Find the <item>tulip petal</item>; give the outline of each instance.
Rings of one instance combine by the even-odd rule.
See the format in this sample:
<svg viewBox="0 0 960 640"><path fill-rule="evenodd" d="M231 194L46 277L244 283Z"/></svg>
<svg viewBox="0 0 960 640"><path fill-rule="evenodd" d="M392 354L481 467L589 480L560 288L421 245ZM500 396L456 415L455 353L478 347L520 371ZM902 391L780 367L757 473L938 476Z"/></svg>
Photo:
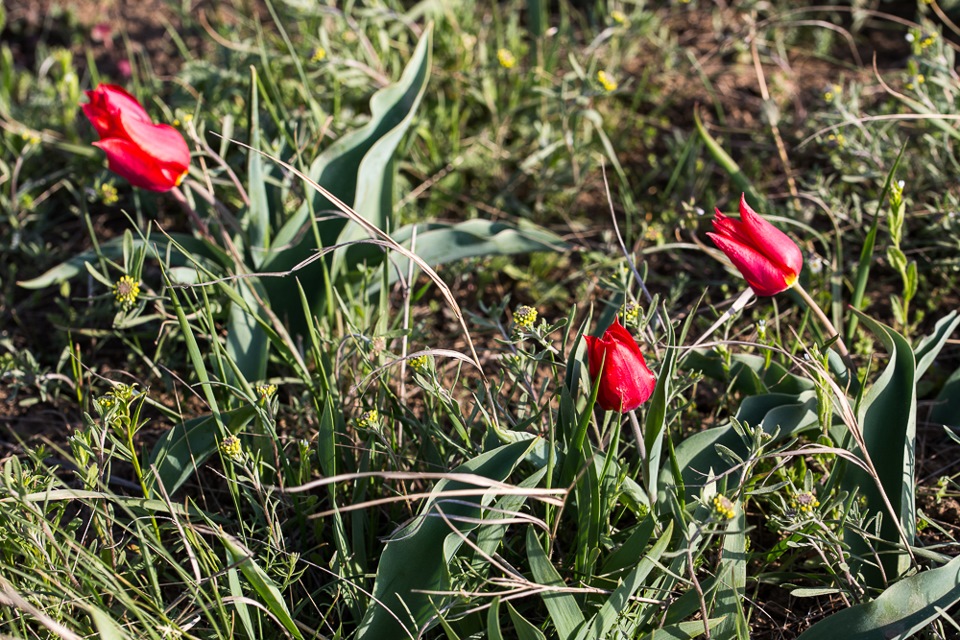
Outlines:
<svg viewBox="0 0 960 640"><path fill-rule="evenodd" d="M177 185L185 172L165 163L161 163L146 153L139 147L130 141L118 138L111 138L93 143L97 147L103 149L107 156L110 170L129 181L132 185L154 191L168 191Z"/></svg>
<svg viewBox="0 0 960 640"><path fill-rule="evenodd" d="M122 113L145 122L150 122L150 117L144 108L137 99L121 87L113 84L101 84L92 92L86 92L93 102L95 95L98 102L98 108L102 108L115 115Z"/></svg>
<svg viewBox="0 0 960 640"><path fill-rule="evenodd" d="M788 282L786 277L779 267L764 255L751 247L716 233L706 233L710 238L724 253L737 268L758 296L772 296L785 290L793 283L792 279Z"/></svg>
<svg viewBox="0 0 960 640"><path fill-rule="evenodd" d="M746 202L744 193L742 194L740 204L741 218L744 230L751 240L750 245L763 253L770 261L781 267L782 271L795 277L799 274L802 268L803 260L802 253L796 243L780 230L757 214Z"/></svg>
<svg viewBox="0 0 960 640"><path fill-rule="evenodd" d="M137 100L123 89L115 85L101 84L95 90L84 92L90 101L80 106L94 127L101 138L126 137L120 122L120 114L125 113L129 119L150 122L149 116Z"/></svg>
<svg viewBox="0 0 960 640"><path fill-rule="evenodd" d="M725 237L746 245L751 245L752 241L747 234L742 222L738 220L730 218L722 213L719 209L715 209L715 217L713 221L713 226L716 232Z"/></svg>
<svg viewBox="0 0 960 640"><path fill-rule="evenodd" d="M636 409L651 396L656 383L655 376L647 367L636 341L617 319L606 331L601 338L587 336L587 352L590 375L596 381L599 376L597 403L604 410L624 412Z"/></svg>
<svg viewBox="0 0 960 640"><path fill-rule="evenodd" d="M157 125L120 113L120 121L127 138L157 161L162 163L174 165L186 170L190 163L190 151L182 135L174 128L165 124Z"/></svg>

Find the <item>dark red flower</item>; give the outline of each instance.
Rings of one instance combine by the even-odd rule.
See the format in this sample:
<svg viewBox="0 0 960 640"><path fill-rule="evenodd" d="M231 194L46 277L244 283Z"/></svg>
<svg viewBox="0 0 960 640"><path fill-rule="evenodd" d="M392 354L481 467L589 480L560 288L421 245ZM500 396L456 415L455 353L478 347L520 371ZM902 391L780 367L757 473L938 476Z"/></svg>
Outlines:
<svg viewBox="0 0 960 640"><path fill-rule="evenodd" d="M153 191L167 191L179 185L188 171L190 160L190 151L182 135L173 127L163 124L153 124L145 110L135 98L118 86L100 83L95 90L85 92L90 102L80 105L102 140L92 143L104 150L107 155L110 169L136 186Z"/></svg>
<svg viewBox="0 0 960 640"><path fill-rule="evenodd" d="M588 361L590 374L595 382L599 376L597 403L602 409L624 413L636 409L652 395L656 384L656 378L647 366L637 343L628 331L616 319L600 338L586 336Z"/></svg>

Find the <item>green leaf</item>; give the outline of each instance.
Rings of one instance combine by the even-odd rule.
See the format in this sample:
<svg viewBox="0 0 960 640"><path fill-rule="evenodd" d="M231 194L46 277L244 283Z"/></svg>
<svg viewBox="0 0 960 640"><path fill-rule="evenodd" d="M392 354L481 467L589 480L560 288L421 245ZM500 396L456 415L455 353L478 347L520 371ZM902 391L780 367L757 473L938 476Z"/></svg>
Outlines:
<svg viewBox="0 0 960 640"><path fill-rule="evenodd" d="M91 617L98 632L98 637L102 640L126 640L128 637L111 617L105 612L95 607L90 606L86 608Z"/></svg>
<svg viewBox="0 0 960 640"><path fill-rule="evenodd" d="M907 141L904 141L891 169L885 179L884 183L870 229L867 234L861 252L858 265L854 291L851 297L850 305L853 310L863 309L863 301L871 267L874 261L873 255L878 232L881 210L888 194L896 172L905 152ZM853 342L858 321L856 314L851 314L848 324L846 334L848 343Z"/></svg>
<svg viewBox="0 0 960 640"><path fill-rule="evenodd" d="M747 571L746 536L746 517L742 507L736 517L727 523L727 529L723 539L723 554L717 574L719 587L717 592L716 603L711 613L725 619L717 628L717 636L723 638L749 638L749 635L742 632L747 626L742 603L746 587Z"/></svg>
<svg viewBox="0 0 960 640"><path fill-rule="evenodd" d="M428 27L417 46L399 81L378 91L370 100L371 117L366 125L339 138L314 160L308 172L309 178L327 189L340 200L352 206L355 211L384 230L392 230L393 200L393 155L400 140L408 128L425 90L430 73L432 29ZM346 229L347 219L336 215L325 220L312 232L303 230L313 225L313 216L324 216L338 209L321 193L313 193L310 200L285 222L274 237L273 246L289 248L270 254L263 267L271 271L287 271L310 256L319 248L366 236L354 222ZM301 320L294 278L278 278L270 280L269 291L279 316L291 320L293 333L303 333L306 329ZM297 271L297 278L304 282L324 282L330 262L317 261ZM311 308L316 312L324 296L324 286L311 287ZM344 259L341 251L333 255L339 266Z"/></svg>
<svg viewBox="0 0 960 640"><path fill-rule="evenodd" d="M432 53L432 24L423 34L399 82L376 93L371 100L371 122L355 134L358 140L368 138L365 130L378 130L379 134L372 142L356 169L356 196L353 202L353 209L361 216L387 232L393 227L393 210L394 154L403 136L411 124L415 112L425 92L431 69ZM339 243L366 237L367 233L356 223L350 221L337 238ZM380 122L395 123L387 130Z"/></svg>
<svg viewBox="0 0 960 640"><path fill-rule="evenodd" d="M912 545L915 532L915 500L916 388L916 368L913 351L907 341L895 331L860 312L855 311L864 325L878 337L889 351L889 365L866 393L858 411L858 420L869 455L875 467L884 491L907 536L907 542ZM857 491L867 499L866 512L870 516L883 514L880 533L882 539L892 545L900 545L901 539L896 526L873 479L862 469L852 466L844 477L843 487L850 492ZM888 581L900 576L909 568L909 557L905 552L881 547L881 557ZM869 553L867 544L853 529L847 529L846 537L855 556ZM883 585L881 573L865 565L863 569L869 585L878 587Z"/></svg>
<svg viewBox="0 0 960 640"><path fill-rule="evenodd" d="M576 599L572 594L559 591L544 591L542 597L552 621L561 640L567 640L573 637L579 627L586 620ZM566 586L561 577L547 556L533 528L527 528L526 541L527 553L531 571L535 582L545 586L562 588Z"/></svg>
<svg viewBox="0 0 960 640"><path fill-rule="evenodd" d="M681 362L680 368L688 370L700 371L708 377L730 383L734 389L746 395L753 395L770 392L797 394L815 388L814 382L808 378L791 373L779 363L771 361L768 366L764 357L743 353L735 353L725 357L714 350L695 349L687 353Z"/></svg>
<svg viewBox="0 0 960 640"><path fill-rule="evenodd" d="M259 268L266 258L270 245L270 213L266 185L266 176L263 164L263 156L260 152L261 144L259 117L259 89L256 68L251 65L250 70L251 77L248 104L248 118L249 124L247 158L247 192L250 202L249 206L241 218L241 223L246 233L246 244L249 248L254 268Z"/></svg>
<svg viewBox="0 0 960 640"><path fill-rule="evenodd" d="M748 397L741 404L735 417L740 423L753 427L760 426L766 433L777 436L772 444L786 440L807 429L819 427L817 395L814 391L806 391L799 394L771 393ZM698 490L690 491L691 487L702 487L707 480L711 469L718 475L729 470L731 466L719 452L725 448L744 458L749 454L748 449L732 425L732 422L723 426L705 430L687 437L676 448L676 460L682 472L682 479L689 495L697 494Z"/></svg>
<svg viewBox="0 0 960 640"><path fill-rule="evenodd" d="M939 393L930 414L931 422L960 428L960 368L958 368L948 379Z"/></svg>
<svg viewBox="0 0 960 640"><path fill-rule="evenodd" d="M261 307L261 302L256 299L258 295L264 305L269 305L269 298L264 286L253 279L248 278L237 283L234 292L241 298L242 304L237 300L230 303L226 332L226 352L247 382L255 383L264 380L266 376L270 341L266 333L255 315Z"/></svg>
<svg viewBox="0 0 960 640"><path fill-rule="evenodd" d="M372 598L361 623L357 638L371 640L414 637L449 597L423 592L448 590L450 586L449 563L462 543L461 536L477 528L483 512L482 506L490 502L493 497L467 496L445 499L444 492L476 487L465 482L444 480L439 481L416 519L399 530L387 544L379 561ZM453 473L472 474L500 481L504 481L518 463L526 457L536 441L530 440L506 445L480 455L456 468Z"/></svg>
<svg viewBox="0 0 960 640"><path fill-rule="evenodd" d="M205 415L177 424L164 434L155 445L150 455L149 469L146 474L146 480L149 487L158 482L163 486L168 495L172 495L218 447L219 441L223 436L217 426L217 419L212 415ZM237 434L256 414L256 409L250 404L223 414L222 418L227 430L231 434Z"/></svg>
<svg viewBox="0 0 960 640"><path fill-rule="evenodd" d="M499 609L500 601L499 597L494 597L487 612L487 640L503 640L503 638L499 618Z"/></svg>
<svg viewBox="0 0 960 640"><path fill-rule="evenodd" d="M642 637L640 640L691 640L704 634L704 625L702 621L696 620L666 626ZM707 623L711 631L725 619L723 618L710 618Z"/></svg>
<svg viewBox="0 0 960 640"><path fill-rule="evenodd" d="M563 251L570 247L559 236L530 223L522 222L518 228L506 223L475 219L455 224L430 223L417 225L415 253L431 266L438 265L478 256L509 255L541 251ZM409 268L410 258L398 255L391 259L390 284L396 282L401 273L405 278ZM397 230L392 236L395 240L406 248L411 248L414 224ZM381 260L382 251L375 249L365 255L361 253L354 255L355 260L365 259L369 262ZM371 292L378 290L381 283L377 282L371 288Z"/></svg>
<svg viewBox="0 0 960 640"><path fill-rule="evenodd" d="M655 501L657 496L658 478L664 433L667 425L667 411L670 398L670 388L678 356L678 352L673 325L666 321L668 345L666 356L663 360L652 397L647 412L643 434L646 455L643 460L643 474L644 486L648 488L651 501Z"/></svg>
<svg viewBox="0 0 960 640"><path fill-rule="evenodd" d="M914 351L916 363L916 379L920 379L935 360L948 339L960 324L960 314L956 311L952 311L937 322L932 333L920 340Z"/></svg>
<svg viewBox="0 0 960 640"><path fill-rule="evenodd" d="M668 547L672 536L673 522L669 522L661 537L643 557L639 564L626 576L622 580L620 584L602 605L600 609L587 624L581 627L576 637L577 640L587 640L606 637L611 628L630 603L630 599L639 587L643 586L644 582L653 569L660 565L659 560Z"/></svg>
<svg viewBox="0 0 960 640"><path fill-rule="evenodd" d="M960 558L955 558L946 565L903 579L887 589L873 601L842 610L819 622L802 634L797 640L834 640L839 637L848 640L905 640L937 618L960 601Z"/></svg>
<svg viewBox="0 0 960 640"><path fill-rule="evenodd" d="M736 162L710 134L703 125L699 113L699 108L694 108L694 119L696 128L709 153L731 178L737 190L747 194L754 207L759 207L765 202L764 198L755 190L742 170Z"/></svg>
<svg viewBox="0 0 960 640"><path fill-rule="evenodd" d="M227 553L228 561L231 565L237 565L244 576L259 596L266 607L292 636L298 640L302 640L303 636L293 619L287 607L282 594L274 582L258 564L254 561L252 552L244 547L239 541L221 530L219 537Z"/></svg>
<svg viewBox="0 0 960 640"><path fill-rule="evenodd" d="M508 601L507 609L516 632L516 636L517 640L546 640L546 636L534 625L521 616L512 605Z"/></svg>

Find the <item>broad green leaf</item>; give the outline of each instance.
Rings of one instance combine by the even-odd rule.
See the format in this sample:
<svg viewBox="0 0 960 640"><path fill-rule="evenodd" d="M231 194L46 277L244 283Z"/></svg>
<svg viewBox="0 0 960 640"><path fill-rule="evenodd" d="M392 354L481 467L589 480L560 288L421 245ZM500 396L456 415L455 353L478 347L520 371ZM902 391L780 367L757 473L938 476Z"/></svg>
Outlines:
<svg viewBox="0 0 960 640"><path fill-rule="evenodd" d="M815 391L805 391L797 395L772 393L748 397L741 404L736 416L738 421L751 427L761 426L770 436L777 434L777 442L786 440L805 430L819 426L818 403ZM730 423L720 427L705 430L688 437L676 447L676 460L681 470L684 484L688 494L699 493L688 489L704 486L711 468L716 475L727 471L731 465L719 454L718 447L724 447L744 458L748 453L746 445ZM663 481L660 496L663 497Z"/></svg>
<svg viewBox="0 0 960 640"><path fill-rule="evenodd" d="M248 104L248 120L249 124L247 158L247 193L250 203L240 221L246 235L246 244L249 249L254 268L259 268L266 258L270 245L270 213L266 185L266 176L263 164L263 156L260 152L261 146L259 104L259 89L256 68L251 65L250 70L251 75Z"/></svg>
<svg viewBox="0 0 960 640"><path fill-rule="evenodd" d="M670 522L659 539L633 570L623 578L621 583L601 606L600 610L581 628L576 636L576 640L590 640L594 638L604 638L630 603L630 599L636 591L642 586L647 577L659 564L660 558L666 550L672 538L673 522Z"/></svg>
<svg viewBox="0 0 960 640"><path fill-rule="evenodd" d="M779 363L771 361L768 367L764 357L745 353L735 353L725 357L713 350L696 349L687 353L681 361L680 368L687 370L700 371L710 378L732 383L732 388L746 395L754 395L768 392L797 394L814 388L814 383L808 378L791 373ZM729 356L729 366L725 358Z"/></svg>
<svg viewBox="0 0 960 640"><path fill-rule="evenodd" d="M916 378L919 380L934 361L949 338L960 324L960 315L956 310L949 313L937 322L932 333L921 340L914 350L916 365Z"/></svg>
<svg viewBox="0 0 960 640"><path fill-rule="evenodd" d="M736 517L728 522L726 532L723 538L723 553L718 572L718 587L715 605L712 610L712 614L725 619L717 628L717 636L721 638L750 638L741 631L747 626L743 609L743 598L746 587L747 573L746 536L746 518L742 507Z"/></svg>
<svg viewBox="0 0 960 640"><path fill-rule="evenodd" d="M221 530L219 537L227 553L228 562L232 565L237 565L244 576L259 596L266 607L292 636L298 640L302 640L303 636L293 619L287 607L282 594L274 582L254 560L252 552L244 547L239 541Z"/></svg>
<svg viewBox="0 0 960 640"><path fill-rule="evenodd" d="M158 482L163 486L168 495L175 493L203 462L216 451L220 440L225 434L220 433L215 416L205 415L177 424L164 434L154 446L149 459L149 468L146 474L147 485L151 486ZM256 408L251 405L246 405L221 415L227 431L231 434L237 434L256 414Z"/></svg>
<svg viewBox="0 0 960 640"><path fill-rule="evenodd" d="M572 639L580 625L584 623L585 619L576 598L572 594L559 591L544 591L542 597L555 628L561 640L567 640ZM566 586L561 577L547 556L533 528L527 528L526 541L527 553L531 571L535 582L545 586L562 588Z"/></svg>
<svg viewBox="0 0 960 640"><path fill-rule="evenodd" d="M434 266L473 257L527 253L537 251L564 251L570 246L556 235L535 225L523 222L517 227L501 222L474 219L455 224L430 223L417 225L415 253L429 265ZM406 277L410 260L406 256L395 255L391 260L390 283L396 282L400 274ZM411 248L413 225L399 229L392 236L396 241L407 248ZM382 254L378 248L365 254L358 252L354 257L355 261L364 258L370 261L380 261ZM379 282L371 286L371 291L379 290Z"/></svg>
<svg viewBox="0 0 960 640"><path fill-rule="evenodd" d="M487 613L487 636L488 640L503 640L503 638L499 618L499 609L500 601L499 597L495 597L492 601Z"/></svg>
<svg viewBox="0 0 960 640"><path fill-rule="evenodd" d="M885 640L905 640L934 620L943 612L960 602L960 556L943 566L901 580L887 589L873 601L844 609L819 622L799 636L798 640L873 640L881 638Z"/></svg>
<svg viewBox="0 0 960 640"><path fill-rule="evenodd" d="M375 138L356 169L356 196L353 202L353 209L361 216L381 229L389 231L392 226L393 214L394 153L412 121L415 112L425 92L431 69L432 55L432 26L428 26L421 38L399 82L378 92L371 99L372 118L367 128L371 127L379 120L396 123L392 128L385 130ZM357 223L350 221L338 237L338 243L366 237L366 233ZM358 138L365 137L362 130L356 134Z"/></svg>
<svg viewBox="0 0 960 640"><path fill-rule="evenodd" d="M266 378L267 367L270 342L266 333L255 315L261 304L254 295L254 290L264 304L268 305L270 301L265 287L253 279L237 282L235 292L241 297L243 304L231 301L226 331L226 352L245 380L249 383L256 383Z"/></svg>
<svg viewBox="0 0 960 640"><path fill-rule="evenodd" d="M314 160L307 175L380 228L389 231L393 226L393 153L408 127L425 90L430 70L432 28L428 28L418 44L399 81L378 91L370 100L371 117L366 125L339 138ZM314 192L310 200L285 222L274 237L273 246L290 248L270 254L263 268L270 271L287 271L302 262L320 248L365 236L354 222L347 230L347 221L327 198ZM291 322L294 334L306 331L298 306L296 285L293 278L277 278L269 282L269 291L279 316ZM339 251L331 261L319 260L299 270L296 275L303 283L324 283L335 259L338 265L347 258ZM309 288L311 308L316 311L325 294L324 287L314 285ZM317 228L313 226L313 216L326 218Z"/></svg>
<svg viewBox="0 0 960 640"><path fill-rule="evenodd" d="M640 640L691 640L704 635L704 623L699 620L668 625L649 634L642 637ZM711 618L707 623L711 631L725 619L723 618Z"/></svg>
<svg viewBox="0 0 960 640"><path fill-rule="evenodd" d="M601 570L601 574L608 575L636 565L641 561L655 527L655 520L651 514L637 525L624 543L606 558Z"/></svg>
<svg viewBox="0 0 960 640"><path fill-rule="evenodd" d="M643 433L646 454L642 464L644 485L647 489L651 502L657 498L658 477L664 433L667 425L667 413L671 384L679 352L677 348L673 326L668 322L666 323L668 343L667 353L663 360L647 412Z"/></svg>
<svg viewBox="0 0 960 640"><path fill-rule="evenodd" d="M128 637L108 614L100 609L89 605L87 609L96 627L101 640L126 640Z"/></svg>
<svg viewBox="0 0 960 640"><path fill-rule="evenodd" d="M947 380L937 397L929 417L932 422L960 428L960 367Z"/></svg>
<svg viewBox="0 0 960 640"><path fill-rule="evenodd" d="M449 563L462 543L461 536L477 528L483 513L482 505L489 504L493 498L472 496L444 499L444 492L476 487L461 481L440 480L415 520L399 530L387 544L380 558L372 598L361 623L357 638L368 640L415 637L447 597L423 592L450 589ZM453 473L473 474L500 481L504 480L533 447L535 439L506 445L480 455L456 468Z"/></svg>
<svg viewBox="0 0 960 640"><path fill-rule="evenodd" d="M516 636L517 640L546 640L546 636L534 625L521 616L512 605L508 601L507 609L516 632Z"/></svg>
<svg viewBox="0 0 960 640"><path fill-rule="evenodd" d="M867 391L858 411L858 420L868 452L879 476L880 482L906 534L909 544L913 543L916 523L915 500L916 382L914 353L907 341L892 329L855 310L864 325L880 339L889 352L889 363L881 375ZM865 471L852 465L844 476L843 487L850 492L856 491L866 499L866 513L870 516L883 514L880 533L882 539L892 545L901 544L901 539L896 524L887 509L875 482ZM895 552L889 547L880 549L887 580L894 580L909 568L909 558L905 552ZM854 555L869 554L868 544L854 531L848 528L845 533ZM870 566L864 565L863 570L868 583L876 587L883 586L882 575Z"/></svg>

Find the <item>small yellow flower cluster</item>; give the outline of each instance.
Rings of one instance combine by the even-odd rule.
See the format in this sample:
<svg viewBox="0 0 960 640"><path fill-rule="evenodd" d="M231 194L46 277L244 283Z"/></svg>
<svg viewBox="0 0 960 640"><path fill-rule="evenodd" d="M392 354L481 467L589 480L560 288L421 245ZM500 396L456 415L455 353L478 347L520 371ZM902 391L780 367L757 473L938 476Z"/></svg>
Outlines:
<svg viewBox="0 0 960 640"><path fill-rule="evenodd" d="M311 56L311 62L317 63L322 61L326 58L327 54L326 50L323 47L319 46L314 49L314 50Z"/></svg>
<svg viewBox="0 0 960 640"><path fill-rule="evenodd" d="M41 143L41 138L35 133L31 131L24 130L21 135L22 139L29 144L34 145Z"/></svg>
<svg viewBox="0 0 960 640"><path fill-rule="evenodd" d="M421 374L427 371L429 366L429 355L419 355L408 359L408 364L413 371Z"/></svg>
<svg viewBox="0 0 960 640"><path fill-rule="evenodd" d="M636 322L639 317L640 306L634 302L628 302L620 309L626 323L631 323Z"/></svg>
<svg viewBox="0 0 960 640"><path fill-rule="evenodd" d="M925 36L919 43L921 50L929 47L936 41L937 37L937 33L932 33Z"/></svg>
<svg viewBox="0 0 960 640"><path fill-rule="evenodd" d="M846 141L844 135L840 133L835 134L831 133L827 138L827 143L838 148L842 148L846 145Z"/></svg>
<svg viewBox="0 0 960 640"><path fill-rule="evenodd" d="M134 280L128 275L124 275L115 283L113 292L117 303L123 310L129 310L136 304L140 291L140 283Z"/></svg>
<svg viewBox="0 0 960 640"><path fill-rule="evenodd" d="M276 394L277 386L272 384L263 384L255 387L255 391L260 401L269 401Z"/></svg>
<svg viewBox="0 0 960 640"><path fill-rule="evenodd" d="M513 319L517 328L529 331L533 329L535 323L538 317L538 313L536 309L526 305L521 305L515 309Z"/></svg>
<svg viewBox="0 0 960 640"><path fill-rule="evenodd" d="M102 203L109 206L115 204L119 201L118 189L113 184L105 183L100 186L99 195Z"/></svg>
<svg viewBox="0 0 960 640"><path fill-rule="evenodd" d="M512 69L516 64L516 59L512 52L505 48L500 48L497 52L497 56L500 66L506 69Z"/></svg>
<svg viewBox="0 0 960 640"><path fill-rule="evenodd" d="M911 82L906 85L907 90L913 90L917 88L921 84L925 83L925 76L922 74L917 74L915 78L915 82Z"/></svg>
<svg viewBox="0 0 960 640"><path fill-rule="evenodd" d="M825 101L831 102L838 98L842 91L842 86L838 84L833 84L831 88L826 91L823 95Z"/></svg>
<svg viewBox="0 0 960 640"><path fill-rule="evenodd" d="M358 427L365 429L376 428L379 424L379 413L375 408L364 412L357 420Z"/></svg>
<svg viewBox="0 0 960 640"><path fill-rule="evenodd" d="M805 514L812 513L815 508L819 507L820 503L812 492L804 491L795 494L791 500L791 506L801 513Z"/></svg>
<svg viewBox="0 0 960 640"><path fill-rule="evenodd" d="M598 70L596 77L598 82L607 93L615 91L619 85L612 77L603 70Z"/></svg>
<svg viewBox="0 0 960 640"><path fill-rule="evenodd" d="M734 503L726 497L719 494L713 498L712 502L714 513L718 516L723 519L729 520L734 518L736 514Z"/></svg>
<svg viewBox="0 0 960 640"><path fill-rule="evenodd" d="M628 23L628 19L626 15L620 10L614 10L609 14L614 23L625 27Z"/></svg>
<svg viewBox="0 0 960 640"><path fill-rule="evenodd" d="M218 447L224 456L237 463L243 462L244 456L244 452L240 440L235 436L231 435L223 439Z"/></svg>

